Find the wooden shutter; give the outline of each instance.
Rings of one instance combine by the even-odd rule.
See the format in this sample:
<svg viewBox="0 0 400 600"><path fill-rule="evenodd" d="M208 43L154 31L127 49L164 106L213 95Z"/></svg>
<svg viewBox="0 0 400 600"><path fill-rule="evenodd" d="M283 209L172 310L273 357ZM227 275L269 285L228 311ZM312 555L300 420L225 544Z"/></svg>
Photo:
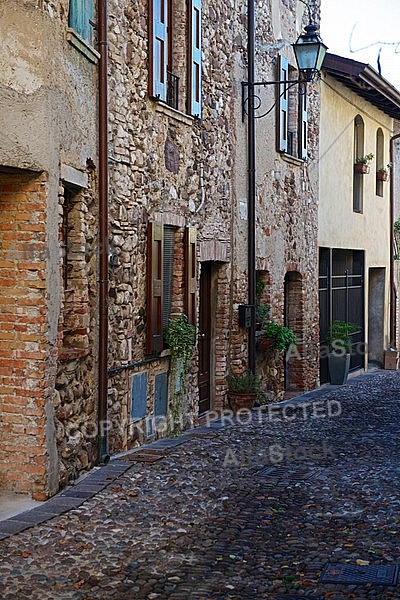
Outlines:
<svg viewBox="0 0 400 600"><path fill-rule="evenodd" d="M201 117L201 16L201 0L191 0L190 23L190 50L191 54L190 63L190 115Z"/></svg>
<svg viewBox="0 0 400 600"><path fill-rule="evenodd" d="M147 303L147 353L152 354L160 352L163 348L162 313L163 268L163 227L161 223L149 223L148 234L148 265L147 282L148 286Z"/></svg>
<svg viewBox="0 0 400 600"><path fill-rule="evenodd" d="M92 28L91 21L93 21L93 0L70 0L68 20L68 24L82 39L91 44L92 42Z"/></svg>
<svg viewBox="0 0 400 600"><path fill-rule="evenodd" d="M70 0L69 9L68 21L68 25L79 35L83 38L84 22L84 0Z"/></svg>
<svg viewBox="0 0 400 600"><path fill-rule="evenodd" d="M300 159L307 160L307 149L308 127L308 114L307 110L308 108L307 87L307 83L300 84L299 103L299 125L298 129L299 137L298 135L299 147L298 155Z"/></svg>
<svg viewBox="0 0 400 600"><path fill-rule="evenodd" d="M278 87L277 118L277 150L280 152L287 152L288 146L288 94L287 83L280 83ZM289 68L288 61L283 55L278 55L278 80L284 82L289 82Z"/></svg>
<svg viewBox="0 0 400 600"><path fill-rule="evenodd" d="M164 226L163 233L163 282L162 321L163 327L167 327L170 317L171 311L173 282L174 274L173 270L174 264L175 227L169 226Z"/></svg>
<svg viewBox="0 0 400 600"><path fill-rule="evenodd" d="M152 60L152 69L151 74L152 82L151 91L153 96L165 101L167 96L167 55L168 51L167 36L167 23L168 7L167 0L150 0L152 12L151 52Z"/></svg>
<svg viewBox="0 0 400 600"><path fill-rule="evenodd" d="M197 263L196 248L197 230L193 227L187 227L185 231L185 312L188 318L188 322L196 326L196 292L197 282L196 274L197 270L196 267Z"/></svg>

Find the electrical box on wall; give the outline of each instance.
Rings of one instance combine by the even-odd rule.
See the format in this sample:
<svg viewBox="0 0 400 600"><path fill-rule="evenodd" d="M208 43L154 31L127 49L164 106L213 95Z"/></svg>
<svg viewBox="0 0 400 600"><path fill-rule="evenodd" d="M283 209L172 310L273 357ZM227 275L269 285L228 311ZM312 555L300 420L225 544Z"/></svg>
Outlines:
<svg viewBox="0 0 400 600"><path fill-rule="evenodd" d="M251 327L252 319L252 314L254 309L254 305L250 305L242 304L243 305L239 305L238 309L239 319L239 326L245 328L249 328Z"/></svg>

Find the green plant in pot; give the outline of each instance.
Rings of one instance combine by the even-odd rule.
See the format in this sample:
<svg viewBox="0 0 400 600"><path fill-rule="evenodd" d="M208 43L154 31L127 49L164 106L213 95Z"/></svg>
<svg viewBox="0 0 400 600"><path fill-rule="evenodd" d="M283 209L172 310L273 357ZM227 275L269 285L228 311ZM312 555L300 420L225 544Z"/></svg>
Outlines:
<svg viewBox="0 0 400 600"><path fill-rule="evenodd" d="M243 408L252 409L257 398L260 388L260 377L256 374L246 372L242 374L231 374L227 375L226 380L228 388L228 398L231 409L236 412Z"/></svg>
<svg viewBox="0 0 400 600"><path fill-rule="evenodd" d="M336 385L343 385L347 380L349 370L350 362L351 335L360 329L358 324L345 321L336 320L328 327L327 334L327 341L329 345L330 353L329 352L328 362L331 384Z"/></svg>
<svg viewBox="0 0 400 600"><path fill-rule="evenodd" d="M287 352L292 344L297 344L297 339L295 333L291 328L279 325L272 321L268 321L265 325L263 330L259 338L259 349L265 349L272 348L276 350Z"/></svg>

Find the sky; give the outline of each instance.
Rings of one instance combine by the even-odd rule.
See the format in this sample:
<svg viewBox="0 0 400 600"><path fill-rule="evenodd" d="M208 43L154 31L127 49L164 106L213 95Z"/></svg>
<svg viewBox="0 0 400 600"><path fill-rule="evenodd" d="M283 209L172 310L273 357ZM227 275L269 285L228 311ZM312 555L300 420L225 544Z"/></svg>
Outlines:
<svg viewBox="0 0 400 600"><path fill-rule="evenodd" d="M320 33L324 43L329 47L328 52L369 64L378 72L377 58L380 50L381 75L400 90L400 0L321 0L321 26Z"/></svg>

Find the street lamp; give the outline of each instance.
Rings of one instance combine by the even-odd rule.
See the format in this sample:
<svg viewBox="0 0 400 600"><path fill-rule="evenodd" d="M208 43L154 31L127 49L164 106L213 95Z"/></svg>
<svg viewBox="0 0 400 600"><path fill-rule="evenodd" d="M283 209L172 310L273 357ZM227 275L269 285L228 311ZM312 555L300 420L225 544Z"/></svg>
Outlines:
<svg viewBox="0 0 400 600"><path fill-rule="evenodd" d="M299 72L301 73L303 81L310 82L317 76L318 76L326 53L327 47L317 33L317 27L311 22L305 27L306 33L299 36L298 40L293 44L293 48Z"/></svg>
<svg viewBox="0 0 400 600"><path fill-rule="evenodd" d="M248 369L250 373L255 373L256 356L255 313L256 291L256 248L255 241L256 167L255 120L265 115L255 115L255 105L258 98L254 92L255 86L264 86L278 84L284 85L285 91L294 85L313 81L318 75L324 59L327 48L317 33L317 28L311 21L305 28L306 33L300 35L293 47L299 72L298 80L272 81L265 81L255 82L255 0L248 0L248 81L242 83L242 119L247 113L248 119L248 129L247 133L248 147L248 307L251 311L250 326L248 326Z"/></svg>

